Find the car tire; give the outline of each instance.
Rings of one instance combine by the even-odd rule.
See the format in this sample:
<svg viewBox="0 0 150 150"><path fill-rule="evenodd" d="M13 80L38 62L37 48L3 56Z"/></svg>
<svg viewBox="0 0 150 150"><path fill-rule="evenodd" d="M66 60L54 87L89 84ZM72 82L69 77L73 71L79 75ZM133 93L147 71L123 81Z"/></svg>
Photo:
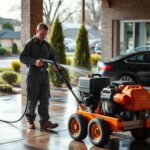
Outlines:
<svg viewBox="0 0 150 150"><path fill-rule="evenodd" d="M80 115L75 113L76 114L72 114L69 119L68 123L68 127L70 135L74 140L81 141L86 138L87 134L87 127L88 123L84 116Z"/></svg>
<svg viewBox="0 0 150 150"><path fill-rule="evenodd" d="M127 74L123 74L125 75L121 75L119 78L119 80L123 81L134 82L132 83L137 83L136 79L132 76Z"/></svg>

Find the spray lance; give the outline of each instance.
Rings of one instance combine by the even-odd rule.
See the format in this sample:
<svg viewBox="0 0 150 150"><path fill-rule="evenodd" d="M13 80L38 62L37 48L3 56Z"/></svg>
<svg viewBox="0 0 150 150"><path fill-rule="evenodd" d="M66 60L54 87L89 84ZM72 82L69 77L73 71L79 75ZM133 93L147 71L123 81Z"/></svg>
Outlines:
<svg viewBox="0 0 150 150"><path fill-rule="evenodd" d="M65 77L60 66L62 66L57 63L56 62L55 60L51 61L53 60L43 59L41 59L42 61L48 63L53 64L56 68L57 72L60 74L66 85L69 90L70 90L74 97L76 101L79 105L82 110L85 111L86 109L84 105L83 106L80 100L79 100L74 91L73 91L71 86L69 82Z"/></svg>

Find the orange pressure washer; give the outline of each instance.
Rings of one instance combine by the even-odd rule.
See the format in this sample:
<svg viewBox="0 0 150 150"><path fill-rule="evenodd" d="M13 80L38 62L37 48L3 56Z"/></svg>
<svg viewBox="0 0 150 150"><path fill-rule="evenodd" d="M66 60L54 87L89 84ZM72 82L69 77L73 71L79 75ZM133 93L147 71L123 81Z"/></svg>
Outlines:
<svg viewBox="0 0 150 150"><path fill-rule="evenodd" d="M61 70L55 61L53 62L66 84L68 88L72 93L76 100L79 105L77 109L76 113L71 115L68 122L68 127L70 135L74 140L80 141L84 139L88 135L90 141L93 145L98 146L103 146L109 141L111 132L130 131L133 137L138 140L143 140L147 139L150 135L149 131L150 127L150 92L140 85L125 81L115 81L110 84L110 78L102 77L98 74L93 74L89 77L80 77L78 83L78 88L81 96L81 100L76 96L69 82L65 78ZM47 62L51 61L45 60Z"/></svg>
<svg viewBox="0 0 150 150"><path fill-rule="evenodd" d="M71 115L69 119L68 126L69 132L72 138L76 140L81 141L88 135L90 141L93 145L98 146L103 146L109 141L111 132L130 131L133 137L138 140L145 140L150 136L149 132L150 126L150 92L143 87L143 86L124 81L114 81L111 85L108 78L93 75L89 78L85 77L80 77L79 80L78 86L81 97L82 104L86 109L84 110L79 107L76 113Z"/></svg>

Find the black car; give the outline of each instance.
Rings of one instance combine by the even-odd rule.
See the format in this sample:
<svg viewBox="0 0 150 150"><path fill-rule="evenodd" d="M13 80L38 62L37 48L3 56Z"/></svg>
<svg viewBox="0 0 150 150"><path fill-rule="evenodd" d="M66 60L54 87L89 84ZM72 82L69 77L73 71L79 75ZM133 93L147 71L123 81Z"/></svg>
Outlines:
<svg viewBox="0 0 150 150"><path fill-rule="evenodd" d="M98 71L102 76L109 77L111 81L118 80L130 81L133 82L147 86L150 86L150 51L140 51L138 52L134 52L123 56L123 55L113 58L109 61L99 61L97 65L98 69Z"/></svg>

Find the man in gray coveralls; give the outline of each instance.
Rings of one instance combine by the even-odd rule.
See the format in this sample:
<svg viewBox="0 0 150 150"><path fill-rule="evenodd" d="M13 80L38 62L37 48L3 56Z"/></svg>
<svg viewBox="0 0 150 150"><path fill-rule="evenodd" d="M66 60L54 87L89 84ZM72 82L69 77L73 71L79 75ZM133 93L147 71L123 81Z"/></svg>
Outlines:
<svg viewBox="0 0 150 150"><path fill-rule="evenodd" d="M48 119L50 118L48 108L49 110L49 99L50 95L49 82L47 67L48 69L48 64L42 61L42 59L45 59L54 60L55 56L49 43L45 41L45 37L47 36L48 29L47 25L43 23L39 23L37 26L36 31L36 35L29 40L25 45L23 50L20 56L20 61L25 64L28 68L27 81L27 96L28 102L26 114L27 122L27 127L30 129L35 129L35 126L34 121L36 116L35 111L36 106L39 100L38 111L40 118L40 128L43 129L52 129L58 127L58 123L53 123Z"/></svg>

